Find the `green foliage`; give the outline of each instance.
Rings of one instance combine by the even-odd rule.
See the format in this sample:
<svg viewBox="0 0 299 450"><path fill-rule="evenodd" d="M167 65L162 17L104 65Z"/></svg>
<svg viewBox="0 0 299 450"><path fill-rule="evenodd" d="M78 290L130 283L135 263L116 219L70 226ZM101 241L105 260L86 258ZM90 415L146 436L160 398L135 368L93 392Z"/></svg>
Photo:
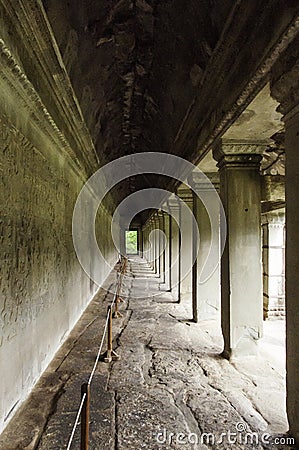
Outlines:
<svg viewBox="0 0 299 450"><path fill-rule="evenodd" d="M136 254L137 252L137 231L130 230L132 231L126 231L126 252L129 254Z"/></svg>

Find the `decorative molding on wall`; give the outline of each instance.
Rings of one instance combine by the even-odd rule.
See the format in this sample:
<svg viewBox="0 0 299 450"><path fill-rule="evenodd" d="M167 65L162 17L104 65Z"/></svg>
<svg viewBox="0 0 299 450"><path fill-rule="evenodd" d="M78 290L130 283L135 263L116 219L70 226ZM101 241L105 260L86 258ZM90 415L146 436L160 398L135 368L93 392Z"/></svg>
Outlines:
<svg viewBox="0 0 299 450"><path fill-rule="evenodd" d="M69 161L78 174L82 174L83 167L62 133L51 116L32 85L12 54L1 38L0 40L0 61L1 65L0 74L0 83L6 87L5 92L2 93L2 97L9 95L16 100L15 106L18 110L19 118L22 114L22 110L26 113L26 129L28 134L27 138L31 143L30 128L27 124L29 122L38 129L39 135L42 133L46 138L59 152L64 151ZM1 114L6 120L10 120L8 112L3 109L3 104ZM40 143L37 147L42 146L42 138ZM22 127L20 122L20 129Z"/></svg>
<svg viewBox="0 0 299 450"><path fill-rule="evenodd" d="M11 0L1 0L2 7L12 23L17 23L15 30L19 34L18 47L18 54L23 55L27 61L32 61L33 71L30 75L22 67L22 60L18 61L10 49L10 44L1 40L1 58L7 69L5 74L18 92L24 103L27 103L31 113L33 104L37 113L41 114L42 120L33 115L34 120L39 124L48 135L54 135L56 140L63 146L72 157L84 167L88 174L93 173L99 166L99 161L92 141L70 81L57 45L41 2L34 0L20 0L17 4Z"/></svg>

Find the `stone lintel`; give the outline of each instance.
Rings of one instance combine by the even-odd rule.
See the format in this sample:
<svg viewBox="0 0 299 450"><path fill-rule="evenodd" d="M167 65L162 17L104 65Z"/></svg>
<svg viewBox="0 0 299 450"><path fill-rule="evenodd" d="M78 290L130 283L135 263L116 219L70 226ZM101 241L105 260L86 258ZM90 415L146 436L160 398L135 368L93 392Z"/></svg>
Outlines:
<svg viewBox="0 0 299 450"><path fill-rule="evenodd" d="M285 201L281 200L276 200L278 201L262 201L261 204L261 210L262 214L270 213L275 211L278 210L285 210L285 205L286 207Z"/></svg>

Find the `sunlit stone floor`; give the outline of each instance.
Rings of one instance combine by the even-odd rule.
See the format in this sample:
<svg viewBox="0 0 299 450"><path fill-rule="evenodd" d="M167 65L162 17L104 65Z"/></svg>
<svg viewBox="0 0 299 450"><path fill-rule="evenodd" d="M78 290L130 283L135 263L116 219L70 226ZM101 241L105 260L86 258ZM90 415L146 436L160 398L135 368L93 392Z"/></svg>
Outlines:
<svg viewBox="0 0 299 450"><path fill-rule="evenodd" d="M287 424L285 412L285 391L283 371L278 369L282 366L269 362L269 353L261 352L264 357L250 357L232 363L221 357L222 341L219 326L213 321L197 324L190 322L190 307L175 302L170 293L160 290L159 280L144 260L137 257L130 259L123 287L124 302L120 307L124 317L114 320L114 346L121 359L110 364L99 362L91 387L90 449L102 450L107 449L180 449L219 448L223 449L278 448L294 448L290 446L275 444L274 438L286 439ZM102 290L90 305L28 399L10 424L0 440L0 448L4 450L21 449L55 450L66 448L80 400L80 385L88 379L96 356L104 324L107 307L113 297ZM79 449L80 435L78 426L71 449ZM115 278L112 273L110 283Z"/></svg>

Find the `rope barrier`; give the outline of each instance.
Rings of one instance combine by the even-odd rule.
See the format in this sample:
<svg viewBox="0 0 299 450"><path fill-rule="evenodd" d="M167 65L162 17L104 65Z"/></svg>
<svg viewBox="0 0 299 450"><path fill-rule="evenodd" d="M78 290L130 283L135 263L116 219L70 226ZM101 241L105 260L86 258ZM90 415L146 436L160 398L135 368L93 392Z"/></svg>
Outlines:
<svg viewBox="0 0 299 450"><path fill-rule="evenodd" d="M88 381L88 385L89 383L90 385L93 378L98 362L100 358L100 356L102 349L106 332L107 330L109 316L107 315L103 333L101 342L96 359L91 373Z"/></svg>
<svg viewBox="0 0 299 450"><path fill-rule="evenodd" d="M118 307L118 303L124 301L120 296L120 291L124 275L126 268L127 259L125 258L124 257L123 262L120 263L120 270L117 275L118 277L117 287L116 291L115 310L113 314L113 317L116 318L122 317L122 314L119 312Z"/></svg>
<svg viewBox="0 0 299 450"><path fill-rule="evenodd" d="M122 256L120 259L120 269L117 273L117 277L116 292L111 303L108 308L105 324L99 349L91 372L87 383L83 383L81 386L81 401L79 407L66 450L70 450L75 433L81 415L81 450L88 450L89 428L90 391L90 386L96 370L97 365L100 359L103 346L107 330L108 330L107 349L102 360L107 363L112 361L119 360L120 356L113 350L113 340L112 321L112 317L121 317L122 315L118 310L118 302L123 300L119 298L122 281L126 268L127 257L122 259ZM112 313L113 307L114 305L114 313Z"/></svg>

